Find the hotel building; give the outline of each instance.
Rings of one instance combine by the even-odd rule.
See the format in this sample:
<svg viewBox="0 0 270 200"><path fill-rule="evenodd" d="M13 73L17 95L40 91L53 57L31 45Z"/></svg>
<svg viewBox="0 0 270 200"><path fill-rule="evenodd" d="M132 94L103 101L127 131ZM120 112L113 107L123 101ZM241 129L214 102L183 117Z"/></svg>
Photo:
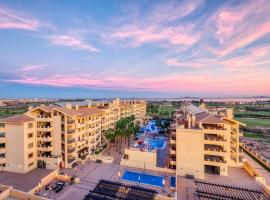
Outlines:
<svg viewBox="0 0 270 200"><path fill-rule="evenodd" d="M228 167L241 165L241 155L239 149L239 127L241 123L233 119L233 109L228 109L214 113L210 113L204 106L197 107L193 105L184 105L181 109L177 110L174 116L174 120L170 128L170 159L169 164L171 168L176 170L176 175L185 176L189 176L197 178L204 179L206 173L212 173L227 176L228 174Z"/></svg>
<svg viewBox="0 0 270 200"><path fill-rule="evenodd" d="M120 99L116 99L112 101L92 101L60 103L56 105L44 106L39 106L34 108L30 108L26 113L19 115L6 118L1 120L2 126L0 129L0 166L2 171L25 173L37 167L45 167L51 169L56 169L60 167L72 168L79 162L83 162L88 159L91 154L106 142L103 135L108 128L114 128L117 121L121 118L134 115L137 121L143 123L146 113L146 103L142 100L128 100L120 101Z"/></svg>

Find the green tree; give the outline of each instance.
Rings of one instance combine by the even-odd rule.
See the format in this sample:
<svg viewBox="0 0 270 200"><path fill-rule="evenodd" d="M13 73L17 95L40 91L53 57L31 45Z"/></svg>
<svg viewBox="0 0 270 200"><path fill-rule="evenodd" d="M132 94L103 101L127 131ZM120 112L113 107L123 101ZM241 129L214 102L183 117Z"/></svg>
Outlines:
<svg viewBox="0 0 270 200"><path fill-rule="evenodd" d="M111 143L115 141L116 133L113 129L109 128L109 129L105 131L105 137L109 143L108 145L109 153L108 153L110 156L110 151Z"/></svg>

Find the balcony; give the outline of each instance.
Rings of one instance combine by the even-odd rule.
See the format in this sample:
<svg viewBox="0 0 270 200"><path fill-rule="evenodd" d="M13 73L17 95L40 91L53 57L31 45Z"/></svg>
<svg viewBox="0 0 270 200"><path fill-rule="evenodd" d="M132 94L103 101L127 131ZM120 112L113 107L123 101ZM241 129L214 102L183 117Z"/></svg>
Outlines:
<svg viewBox="0 0 270 200"><path fill-rule="evenodd" d="M170 160L170 165L176 165L176 161Z"/></svg>
<svg viewBox="0 0 270 200"><path fill-rule="evenodd" d="M50 142L54 139L53 138L52 136L38 136L37 139L38 141L45 142Z"/></svg>
<svg viewBox="0 0 270 200"><path fill-rule="evenodd" d="M44 145L45 146L38 146L37 149L39 151L52 151L53 150L53 146L49 145L48 146Z"/></svg>
<svg viewBox="0 0 270 200"><path fill-rule="evenodd" d="M43 132L41 131L45 132L49 132L53 131L53 127L51 126L38 126L37 129L37 131Z"/></svg>
<svg viewBox="0 0 270 200"><path fill-rule="evenodd" d="M50 116L44 116L40 115L42 116L37 116L37 121L42 122L51 122L52 121L52 117Z"/></svg>
<svg viewBox="0 0 270 200"><path fill-rule="evenodd" d="M67 132L67 134L71 134L75 133L75 129L68 129Z"/></svg>
<svg viewBox="0 0 270 200"><path fill-rule="evenodd" d="M208 134L206 134L204 138L206 143L215 144L222 144L227 141L226 140L224 137L216 135Z"/></svg>
<svg viewBox="0 0 270 200"><path fill-rule="evenodd" d="M0 137L0 143L5 143L6 141L5 137Z"/></svg>
<svg viewBox="0 0 270 200"><path fill-rule="evenodd" d="M219 165L227 163L226 159L225 161L224 158L222 156L206 155L204 156L205 164L212 165L216 165L220 166Z"/></svg>
<svg viewBox="0 0 270 200"><path fill-rule="evenodd" d="M6 149L4 148L0 148L0 154L6 153Z"/></svg>
<svg viewBox="0 0 270 200"><path fill-rule="evenodd" d="M74 139L68 139L67 142L69 145L74 144L76 140Z"/></svg>
<svg viewBox="0 0 270 200"><path fill-rule="evenodd" d="M6 162L6 158L4 157L0 157L0 164L5 164Z"/></svg>
<svg viewBox="0 0 270 200"><path fill-rule="evenodd" d="M75 122L74 118L73 120L69 119L68 121L67 119L67 124L70 125L74 124Z"/></svg>
<svg viewBox="0 0 270 200"><path fill-rule="evenodd" d="M76 148L74 147L72 148L68 148L67 151L70 155L71 154L75 152L76 150Z"/></svg>
<svg viewBox="0 0 270 200"><path fill-rule="evenodd" d="M176 144L176 137L171 137L170 140L171 145L172 144Z"/></svg>

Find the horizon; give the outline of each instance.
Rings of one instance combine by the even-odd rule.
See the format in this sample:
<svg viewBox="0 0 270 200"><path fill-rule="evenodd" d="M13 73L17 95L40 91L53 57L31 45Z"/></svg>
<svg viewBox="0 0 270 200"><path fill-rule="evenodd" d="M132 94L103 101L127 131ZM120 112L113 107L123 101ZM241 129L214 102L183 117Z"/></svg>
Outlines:
<svg viewBox="0 0 270 200"><path fill-rule="evenodd" d="M183 97L234 98L270 96L270 11L270 5L267 0L249 1L215 1L205 0L183 1L100 1L95 0L91 1L62 2L58 1L32 1L22 2L18 0L1 0L0 5L0 98L111 98L115 97L126 98L179 98Z"/></svg>

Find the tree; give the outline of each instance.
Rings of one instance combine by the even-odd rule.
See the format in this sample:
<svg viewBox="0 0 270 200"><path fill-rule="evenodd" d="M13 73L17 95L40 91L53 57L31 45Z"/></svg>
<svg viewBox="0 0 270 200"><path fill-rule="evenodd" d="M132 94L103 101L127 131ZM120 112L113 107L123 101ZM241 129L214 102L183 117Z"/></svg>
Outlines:
<svg viewBox="0 0 270 200"><path fill-rule="evenodd" d="M108 147L109 149L109 153L108 153L110 156L110 146L112 142L114 142L116 135L116 133L113 129L109 128L109 129L105 131L105 137L108 141L109 143Z"/></svg>

